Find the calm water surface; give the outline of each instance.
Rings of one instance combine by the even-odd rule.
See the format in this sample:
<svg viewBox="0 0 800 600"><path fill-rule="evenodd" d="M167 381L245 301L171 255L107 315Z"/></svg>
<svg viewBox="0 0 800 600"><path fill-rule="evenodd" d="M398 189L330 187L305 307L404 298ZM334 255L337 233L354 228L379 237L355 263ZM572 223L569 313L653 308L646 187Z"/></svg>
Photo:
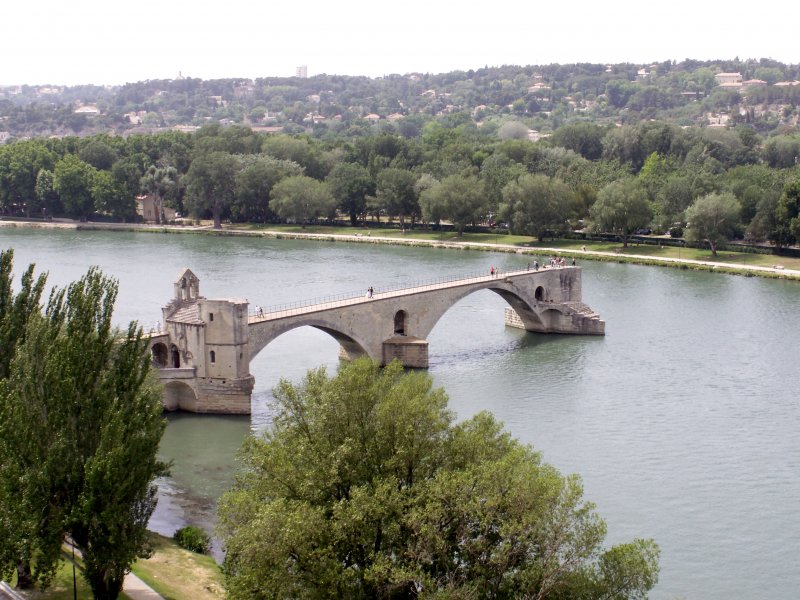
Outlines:
<svg viewBox="0 0 800 600"><path fill-rule="evenodd" d="M800 587L800 452L798 384L800 286L796 283L606 263L585 263L583 275L584 300L608 322L605 338L534 335L503 327L503 300L486 290L464 299L445 315L430 336L431 375L447 392L460 419L489 409L519 438L543 452L545 459L563 471L581 473L587 495L608 522L608 544L652 536L661 545L661 580L651 597L661 599L795 598ZM18 274L29 261L50 272L50 282L62 285L80 277L93 263L121 281L115 318L121 324L135 318L147 326L160 319L160 308L172 296L172 284L183 267L189 267L201 278L201 293L208 297L243 297L263 306L348 291L417 282L447 275L526 265L528 257L476 252L219 237L98 232L48 232L0 229L0 248L14 247ZM256 381L252 418L171 415L160 453L176 461L171 478L162 482L159 506L150 526L168 535L187 521L212 526L215 500L230 483L241 438L270 424L270 390L282 376L297 381L308 368L324 365L336 370L338 346L332 338L308 327L282 335L251 361Z"/></svg>

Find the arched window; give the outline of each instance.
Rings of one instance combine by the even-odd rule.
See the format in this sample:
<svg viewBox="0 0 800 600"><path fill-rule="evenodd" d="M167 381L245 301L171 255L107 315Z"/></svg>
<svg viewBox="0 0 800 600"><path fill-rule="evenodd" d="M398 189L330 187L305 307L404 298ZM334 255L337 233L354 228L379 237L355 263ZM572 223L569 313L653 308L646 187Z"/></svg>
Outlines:
<svg viewBox="0 0 800 600"><path fill-rule="evenodd" d="M400 310L395 314L394 321L394 334L399 335L406 336L406 324L407 314L404 310Z"/></svg>
<svg viewBox="0 0 800 600"><path fill-rule="evenodd" d="M535 293L535 299L540 302L545 300L545 292L544 287L540 286L536 288Z"/></svg>
<svg viewBox="0 0 800 600"><path fill-rule="evenodd" d="M211 350L210 353L210 361L213 365L215 362L216 356L215 351Z"/></svg>
<svg viewBox="0 0 800 600"><path fill-rule="evenodd" d="M171 348L171 352L172 368L180 368L181 364L180 357L180 352L176 346L172 344Z"/></svg>
<svg viewBox="0 0 800 600"><path fill-rule="evenodd" d="M168 365L169 357L169 353L165 344L161 343L155 343L151 349L153 366L160 368L166 367Z"/></svg>

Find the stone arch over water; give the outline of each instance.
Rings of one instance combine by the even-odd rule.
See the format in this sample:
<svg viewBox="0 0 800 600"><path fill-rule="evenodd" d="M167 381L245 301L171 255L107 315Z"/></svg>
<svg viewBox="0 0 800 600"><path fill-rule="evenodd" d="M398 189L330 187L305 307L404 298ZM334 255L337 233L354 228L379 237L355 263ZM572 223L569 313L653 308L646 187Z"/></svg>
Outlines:
<svg viewBox="0 0 800 600"><path fill-rule="evenodd" d="M342 357L353 358L369 355L364 344L350 335L341 331L337 324L324 319L314 318L309 318L293 322L285 326L271 330L269 334L262 338L259 336L260 330L251 328L250 357L250 362L270 343L285 333L304 327L311 327L319 330L329 335L339 343Z"/></svg>
<svg viewBox="0 0 800 600"><path fill-rule="evenodd" d="M197 397L193 388L189 385L181 381L173 381L166 384L164 387L163 406L167 411L184 410L193 410L197 402Z"/></svg>

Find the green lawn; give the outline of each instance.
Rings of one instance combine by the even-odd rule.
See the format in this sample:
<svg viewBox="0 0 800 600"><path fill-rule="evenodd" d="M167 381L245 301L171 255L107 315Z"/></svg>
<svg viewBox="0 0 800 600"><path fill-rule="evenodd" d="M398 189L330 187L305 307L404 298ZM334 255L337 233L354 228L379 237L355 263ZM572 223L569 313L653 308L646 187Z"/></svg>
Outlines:
<svg viewBox="0 0 800 600"><path fill-rule="evenodd" d="M150 559L138 561L131 571L167 600L213 600L225 597L220 569L212 557L193 553L178 547L172 539L151 532L151 539L155 552Z"/></svg>
<svg viewBox="0 0 800 600"><path fill-rule="evenodd" d="M71 557L65 550L64 555L51 586L46 590L32 590L23 592L26 597L33 600L73 600L73 573ZM76 559L77 567L75 574L75 585L78 600L92 600L93 596L89 585L81 574L82 560ZM16 577L9 582L12 587L16 585ZM128 599L124 592L119 598Z"/></svg>
<svg viewBox="0 0 800 600"><path fill-rule="evenodd" d="M719 252L715 258L708 249L640 244L631 243L626 249L618 242L608 242L562 239L538 241L531 237L504 234L480 233L466 233L460 237L454 232L436 232L428 230L407 230L405 233L398 229L359 227L308 226L304 228L297 225L286 225L240 224L226 227L232 229L252 231L274 231L290 233L305 233L339 235L364 235L411 240L424 240L449 242L501 244L529 248L553 248L568 252L572 250L580 250L585 246L588 252L610 252L625 255L639 255L657 258L673 258L709 261L739 265L769 267L780 264L787 269L800 269L800 258L785 257L769 254L757 254L742 252Z"/></svg>
<svg viewBox="0 0 800 600"><path fill-rule="evenodd" d="M134 564L131 571L167 600L217 600L225 597L220 568L212 557L194 553L181 549L169 538L151 532L151 539L154 549L154 555L149 559L141 560ZM33 590L25 593L27 598L38 600L71 600L73 596L73 581L71 555L65 551L54 581L46 591ZM81 574L82 561L77 557L76 562L79 568L76 572L77 596L79 600L92 600L92 594L89 586ZM129 598L123 593L119 596L124 600ZM13 578L9 585L14 586L16 582Z"/></svg>

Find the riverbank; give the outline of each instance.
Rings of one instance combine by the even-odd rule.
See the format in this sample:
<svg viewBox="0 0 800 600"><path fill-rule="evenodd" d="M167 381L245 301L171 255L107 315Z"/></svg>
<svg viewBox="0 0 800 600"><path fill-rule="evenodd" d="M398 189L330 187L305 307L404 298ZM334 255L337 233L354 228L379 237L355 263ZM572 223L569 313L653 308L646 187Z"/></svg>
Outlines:
<svg viewBox="0 0 800 600"><path fill-rule="evenodd" d="M150 531L150 540L154 551L150 558L137 561L132 567L132 571L126 575L120 598L130 600L216 600L226 597L220 568L211 556L197 554L181 548L171 539ZM7 597L43 600L64 600L73 598L73 582L72 557L69 546L65 544L60 563L50 587L43 591L37 589L20 592L12 588ZM89 600L93 597L89 585L82 575L78 573L74 593L79 600ZM77 552L74 563L80 572L83 568L83 561ZM0 586L0 598L6 598ZM12 578L11 585L16 582Z"/></svg>
<svg viewBox="0 0 800 600"><path fill-rule="evenodd" d="M284 226L261 228L257 226L227 226L220 230L214 230L210 225L139 225L142 224L6 221L0 220L0 227L24 227L37 229L105 230L106 231L152 232L153 233L224 235L267 238L398 245L449 249L449 250L504 252L533 256L562 256L576 260L597 260L800 281L800 259L751 253L721 252L715 260L709 253L699 249L662 247L660 245L636 246L630 244L626 249L615 243L582 242L577 240L556 240L551 245L534 242L531 237L493 235L492 234L465 234L461 239L452 235L400 230L365 229L358 233L342 233L341 228L333 228L333 232L297 231L298 228ZM500 243L499 238L506 237L512 243ZM709 254L709 258L697 258L698 255ZM681 257L680 254L694 256L694 258ZM763 264L766 260L775 264Z"/></svg>

